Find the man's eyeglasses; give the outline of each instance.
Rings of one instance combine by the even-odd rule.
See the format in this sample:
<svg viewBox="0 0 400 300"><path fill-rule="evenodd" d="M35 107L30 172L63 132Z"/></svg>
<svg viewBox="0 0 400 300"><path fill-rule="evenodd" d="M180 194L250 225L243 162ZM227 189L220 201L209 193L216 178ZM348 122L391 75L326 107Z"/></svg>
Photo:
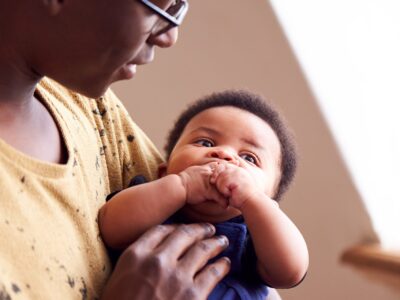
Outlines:
<svg viewBox="0 0 400 300"><path fill-rule="evenodd" d="M189 7L188 2L183 0L178 0L174 1L165 11L153 3L147 0L140 0L141 3L157 14L160 18L153 28L152 33L156 35L161 34L168 31L172 28L180 25L182 22L187 12Z"/></svg>

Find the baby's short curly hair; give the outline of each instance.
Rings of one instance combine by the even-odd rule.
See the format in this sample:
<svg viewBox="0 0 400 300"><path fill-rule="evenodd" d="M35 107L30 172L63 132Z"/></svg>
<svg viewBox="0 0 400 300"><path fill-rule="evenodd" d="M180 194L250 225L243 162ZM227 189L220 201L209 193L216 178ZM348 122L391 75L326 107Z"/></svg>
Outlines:
<svg viewBox="0 0 400 300"><path fill-rule="evenodd" d="M214 107L229 106L238 108L249 112L264 120L275 132L279 140L281 147L281 159L280 164L281 172L281 176L279 184L274 196L274 200L279 200L294 178L297 164L297 152L293 137L285 122L276 109L261 96L245 90L228 90L222 92L214 93L194 102L190 105L180 114L168 136L166 144L164 148L168 159L172 151L179 139L186 126L190 121L194 117L203 111Z"/></svg>

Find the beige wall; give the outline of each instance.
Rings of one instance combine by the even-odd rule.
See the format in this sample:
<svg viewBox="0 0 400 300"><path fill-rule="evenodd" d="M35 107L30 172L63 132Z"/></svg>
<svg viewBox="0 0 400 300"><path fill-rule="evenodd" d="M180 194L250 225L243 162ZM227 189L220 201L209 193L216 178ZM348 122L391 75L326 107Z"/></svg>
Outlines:
<svg viewBox="0 0 400 300"><path fill-rule="evenodd" d="M307 278L298 288L280 292L284 299L322 300L339 299L399 299L399 292L363 276L339 262L340 252L348 246L374 237L368 217L345 168L304 77L268 3L263 0L242 1L236 0L191 0L191 9L180 33L180 40L173 49L157 51L155 63L139 68L137 76L133 81L115 84L114 89L124 102L135 120L148 134L161 149L167 132L176 116L187 103L202 95L227 88L246 88L256 91L273 100L282 110L296 134L301 154L301 164L295 184L283 201L282 207L301 229L309 245L311 263Z"/></svg>

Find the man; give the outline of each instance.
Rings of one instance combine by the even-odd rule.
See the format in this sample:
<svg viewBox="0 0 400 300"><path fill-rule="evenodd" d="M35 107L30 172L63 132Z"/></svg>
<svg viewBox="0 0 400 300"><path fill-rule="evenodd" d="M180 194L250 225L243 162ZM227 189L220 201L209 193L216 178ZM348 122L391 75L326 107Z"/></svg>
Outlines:
<svg viewBox="0 0 400 300"><path fill-rule="evenodd" d="M209 259L221 252L227 246L226 237L213 237L214 228L206 223L175 227L161 226L151 229L123 253L112 273L102 242L97 237L96 212L106 193L125 186L129 176L141 169L150 176L159 157L141 131L127 118L121 105L109 91L104 98L94 99L103 95L112 82L134 77L137 66L153 61L155 47L167 48L176 43L179 25L187 9L186 1L156 0L43 0L21 1L0 0L0 256L0 299L69 299L73 298L90 299L205 299L216 283L229 271L229 260L221 259L204 267ZM142 157L132 163L126 160L130 147ZM126 139L117 139L118 129L132 131L134 135L128 134Z"/></svg>

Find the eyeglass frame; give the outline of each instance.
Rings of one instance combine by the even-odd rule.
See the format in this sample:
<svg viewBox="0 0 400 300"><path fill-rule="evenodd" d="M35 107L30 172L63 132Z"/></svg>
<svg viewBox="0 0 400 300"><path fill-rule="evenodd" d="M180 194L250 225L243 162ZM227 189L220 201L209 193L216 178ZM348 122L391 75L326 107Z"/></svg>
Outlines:
<svg viewBox="0 0 400 300"><path fill-rule="evenodd" d="M177 19L178 18L174 17L150 1L148 0L139 0L141 3L150 9L159 16L168 22L169 22L172 27L170 28L180 26L188 10L189 6L188 2L184 0L181 0L181 2L185 3L184 8L184 9L181 13L181 18Z"/></svg>

